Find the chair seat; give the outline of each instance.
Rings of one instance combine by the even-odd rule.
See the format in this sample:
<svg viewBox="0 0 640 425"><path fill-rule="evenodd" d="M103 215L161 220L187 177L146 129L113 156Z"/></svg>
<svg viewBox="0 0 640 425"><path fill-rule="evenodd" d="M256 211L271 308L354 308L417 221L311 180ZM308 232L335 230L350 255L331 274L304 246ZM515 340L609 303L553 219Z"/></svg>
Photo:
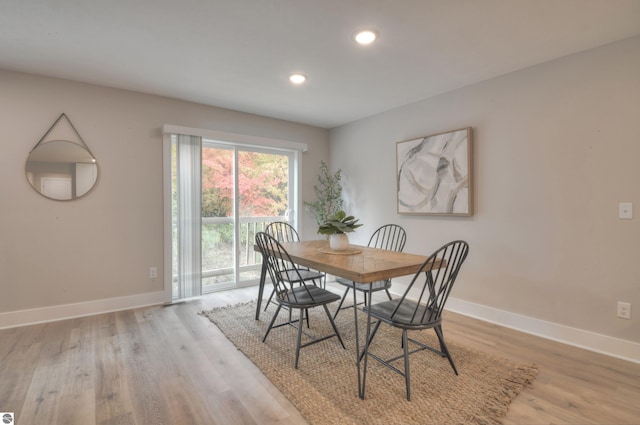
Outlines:
<svg viewBox="0 0 640 425"><path fill-rule="evenodd" d="M300 308L309 308L314 306L326 304L340 300L340 296L322 288L311 285L307 286L302 286L287 290L287 293L279 293L277 297L279 303L287 307Z"/></svg>
<svg viewBox="0 0 640 425"><path fill-rule="evenodd" d="M417 305L416 302L406 299L401 303L402 299L397 299L374 304L371 308L371 316L377 319L396 327L410 329L424 329L433 327L441 323L441 319L433 320L431 318L433 311L429 308L425 315L425 309L424 305ZM398 311L391 319L391 317L398 304L400 304ZM366 313L370 307L366 306L363 309Z"/></svg>
<svg viewBox="0 0 640 425"><path fill-rule="evenodd" d="M374 292L389 289L391 286L391 280L385 280L377 281L370 283L357 283L340 277L336 277L336 282L342 285L346 286L350 288L354 288L359 291L365 292L369 291Z"/></svg>
<svg viewBox="0 0 640 425"><path fill-rule="evenodd" d="M318 279L322 279L324 276L324 274L319 272L310 270L298 269L296 273L293 268L284 272L281 272L280 274L283 280L289 283L298 283L301 281L308 281Z"/></svg>
<svg viewBox="0 0 640 425"><path fill-rule="evenodd" d="M309 280L320 279L324 278L324 273L318 272L319 271L306 270L302 270L298 269L299 273L303 280L307 281Z"/></svg>

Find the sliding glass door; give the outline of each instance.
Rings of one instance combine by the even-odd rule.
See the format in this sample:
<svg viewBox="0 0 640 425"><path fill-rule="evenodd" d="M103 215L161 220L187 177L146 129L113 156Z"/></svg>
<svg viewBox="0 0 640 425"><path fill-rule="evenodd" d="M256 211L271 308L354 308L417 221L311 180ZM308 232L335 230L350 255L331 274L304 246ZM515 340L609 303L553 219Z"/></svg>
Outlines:
<svg viewBox="0 0 640 425"><path fill-rule="evenodd" d="M263 230L272 221L288 221L295 225L295 173L296 151L254 147L207 139L201 139L201 184L193 186L200 187L201 209L200 213L201 251L201 292L204 293L257 283L262 259L254 250L255 233ZM175 278L173 282L173 299L180 298L179 271L179 255L173 254L173 271ZM173 250L180 253L179 238L180 229L174 230ZM172 200L178 199L180 185L173 184ZM179 217L179 207L174 201L175 218ZM174 170L174 176L180 176L179 170Z"/></svg>

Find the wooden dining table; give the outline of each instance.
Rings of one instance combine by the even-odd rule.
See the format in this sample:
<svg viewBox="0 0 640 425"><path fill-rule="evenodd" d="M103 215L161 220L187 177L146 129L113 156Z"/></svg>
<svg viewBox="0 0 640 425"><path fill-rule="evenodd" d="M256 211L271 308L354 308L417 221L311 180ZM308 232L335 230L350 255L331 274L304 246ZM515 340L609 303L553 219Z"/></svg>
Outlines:
<svg viewBox="0 0 640 425"><path fill-rule="evenodd" d="M309 240L311 241L287 242L281 243L295 264L360 283L366 284L381 280L415 274L427 260L426 256L356 245L349 245L345 251L332 251L327 240ZM358 309L354 308L356 352L356 360L358 372L358 388L359 398L364 398L361 368L361 359L365 362L365 369L368 356L361 357L360 352L358 317ZM263 262L255 319L259 320L266 275L266 267ZM370 312L367 316L365 345L364 350L368 349L367 345L370 332ZM367 303L371 306L371 291L367 291ZM353 291L353 301L356 306L356 291Z"/></svg>

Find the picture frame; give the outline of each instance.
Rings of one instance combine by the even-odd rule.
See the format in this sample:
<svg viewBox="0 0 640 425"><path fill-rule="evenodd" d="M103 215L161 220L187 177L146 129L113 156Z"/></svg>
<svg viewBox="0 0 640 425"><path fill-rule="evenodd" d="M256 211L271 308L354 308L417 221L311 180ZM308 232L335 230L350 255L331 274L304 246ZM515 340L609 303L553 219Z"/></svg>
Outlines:
<svg viewBox="0 0 640 425"><path fill-rule="evenodd" d="M396 168L397 210L398 214L410 214L444 216L473 216L472 131L471 126L464 128L398 142L396 144Z"/></svg>

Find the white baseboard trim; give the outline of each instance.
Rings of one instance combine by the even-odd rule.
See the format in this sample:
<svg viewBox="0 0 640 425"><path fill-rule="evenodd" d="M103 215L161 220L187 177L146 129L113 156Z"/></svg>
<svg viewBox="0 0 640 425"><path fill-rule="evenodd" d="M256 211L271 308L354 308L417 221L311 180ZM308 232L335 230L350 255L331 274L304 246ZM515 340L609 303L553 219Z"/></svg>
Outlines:
<svg viewBox="0 0 640 425"><path fill-rule="evenodd" d="M10 328L40 323L93 315L154 305L163 304L165 295L163 291L152 292L128 296L97 300L78 303L54 306L10 312L0 313L0 329Z"/></svg>
<svg viewBox="0 0 640 425"><path fill-rule="evenodd" d="M447 302L447 310L488 322L573 346L636 363L640 363L640 344L631 341L615 338L600 334L534 318L450 297Z"/></svg>
<svg viewBox="0 0 640 425"><path fill-rule="evenodd" d="M640 364L640 344L633 342L534 318L450 297L447 303L447 310L467 316L548 339ZM68 319L142 307L163 304L165 295L163 291L142 294L48 307L10 312L0 313L0 329L16 327Z"/></svg>

